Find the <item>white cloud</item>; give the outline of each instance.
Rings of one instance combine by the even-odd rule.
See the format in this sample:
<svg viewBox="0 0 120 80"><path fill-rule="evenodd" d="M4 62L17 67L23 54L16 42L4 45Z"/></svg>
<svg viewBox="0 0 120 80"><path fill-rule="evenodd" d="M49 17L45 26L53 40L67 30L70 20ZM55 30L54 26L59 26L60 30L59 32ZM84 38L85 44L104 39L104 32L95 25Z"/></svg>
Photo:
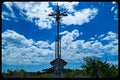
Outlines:
<svg viewBox="0 0 120 80"><path fill-rule="evenodd" d="M95 38L93 37L91 37L90 40L95 40Z"/></svg>
<svg viewBox="0 0 120 80"><path fill-rule="evenodd" d="M118 2L112 1L112 4L116 4Z"/></svg>
<svg viewBox="0 0 120 80"><path fill-rule="evenodd" d="M31 46L33 42L33 40L31 39L27 40L23 35L19 35L19 34L11 30L8 30L2 34L2 36L3 40L2 38L3 45L5 41L5 44L9 44L10 43L18 46L21 47L26 46L24 47ZM6 42L7 39L9 42Z"/></svg>
<svg viewBox="0 0 120 80"><path fill-rule="evenodd" d="M111 9L111 11L113 11L115 7L113 6Z"/></svg>
<svg viewBox="0 0 120 80"><path fill-rule="evenodd" d="M106 35L102 34L99 36L98 37L98 38L102 38Z"/></svg>
<svg viewBox="0 0 120 80"><path fill-rule="evenodd" d="M93 53L88 52L93 48L91 48L91 44L94 42L90 41L86 42L83 40L76 40L77 36L78 38L80 34L79 31L75 29L76 30L74 30L71 32L67 32L67 34L65 34L62 38L62 44L61 42L62 46L62 58L63 58L68 61L74 61L74 62L79 60L82 59L83 56L94 55L92 54L97 55Z"/></svg>
<svg viewBox="0 0 120 80"><path fill-rule="evenodd" d="M69 33L67 32L69 31L65 31L58 34L62 35Z"/></svg>
<svg viewBox="0 0 120 80"><path fill-rule="evenodd" d="M12 6L12 2L4 2L3 4L12 12L13 12Z"/></svg>
<svg viewBox="0 0 120 80"><path fill-rule="evenodd" d="M58 3L59 6L65 9L67 9L68 12L75 12L76 10L75 11L74 6L76 6L80 3L78 2L52 2L53 5L56 5Z"/></svg>
<svg viewBox="0 0 120 80"><path fill-rule="evenodd" d="M4 16L5 15L9 17L16 18L16 17L12 8L13 4L12 2L4 2L3 5L4 5L11 11L9 13L5 12L2 11L2 15ZM4 14L5 13L7 14Z"/></svg>
<svg viewBox="0 0 120 80"><path fill-rule="evenodd" d="M47 61L52 60L51 58L53 57L54 51L50 49L49 50L49 45L51 45L47 42L41 41L36 42L31 39L28 39L23 36L12 30L8 30L2 33L2 62L8 64L19 64L17 65L23 64L40 64L46 62L44 61L49 62ZM45 57L49 55L50 56L49 58ZM42 58L44 55L44 59ZM47 59L49 60L46 60ZM38 62L39 60L39 63Z"/></svg>
<svg viewBox="0 0 120 80"><path fill-rule="evenodd" d="M118 10L115 10L114 13L117 14L118 14Z"/></svg>
<svg viewBox="0 0 120 80"><path fill-rule="evenodd" d="M1 15L3 20L11 21L10 20L10 19L5 17L4 15Z"/></svg>
<svg viewBox="0 0 120 80"><path fill-rule="evenodd" d="M52 19L47 15L54 11L51 9L53 8L49 7L49 3L47 2L14 2L15 6L20 9L21 13L27 16L27 20L28 20L35 23L35 25L36 25L41 29L45 28L50 29L51 28L52 20L51 22ZM33 20L34 19L36 20Z"/></svg>
<svg viewBox="0 0 120 80"><path fill-rule="evenodd" d="M8 13L3 11L1 17L2 15L2 20L9 20L7 21L11 20L5 16L9 16L9 14Z"/></svg>
<svg viewBox="0 0 120 80"><path fill-rule="evenodd" d="M106 34L108 35L101 40L112 40L117 39L118 35L115 33L110 31Z"/></svg>
<svg viewBox="0 0 120 80"><path fill-rule="evenodd" d="M69 32L64 36L61 38L62 43L61 44L63 48L71 49L70 48L70 46L71 42L79 36L79 31L76 29L71 32L72 33ZM65 31L61 33L67 32Z"/></svg>
<svg viewBox="0 0 120 80"><path fill-rule="evenodd" d="M112 2L113 6L111 8L111 12L114 12L114 17L113 18L114 20L118 20L118 6L117 2L114 1Z"/></svg>
<svg viewBox="0 0 120 80"><path fill-rule="evenodd" d="M94 36L93 38L94 38L91 42L91 39L90 41L86 41L86 42L83 40L76 40L76 38L80 36L80 34L78 30L73 30L72 32L68 32L66 31L61 33L65 33L63 37L62 38L62 58L68 61L75 61L73 62L80 60L82 60L83 57L88 56L93 56L104 57L104 55L108 54L113 55L118 55L118 40L117 36L118 38L117 34L110 31L109 31L107 35L105 37L105 34L103 34L99 36L97 36L101 39L105 39L103 38L110 36L108 37L112 39L110 40L111 39L107 39L107 42L109 42L105 44L104 42L104 44L101 42L97 40L95 40ZM78 35L75 35L76 34ZM73 36L74 35L76 36Z"/></svg>
<svg viewBox="0 0 120 80"><path fill-rule="evenodd" d="M55 21L54 18L53 18L47 15L50 14L52 11L53 13L53 7L50 7L49 2L6 2L3 4L5 4L7 8L11 11L11 13L7 13L11 16L15 17L14 12L16 12L12 9L12 5L13 6L19 9L19 14L22 15L22 17L25 18L27 18L25 19L34 23L36 25L41 29L51 29L52 27L52 22ZM91 8L87 8L82 10L76 10L73 8L79 4L79 2L58 2L58 3L62 8L66 9L68 13L67 12L68 16L66 16L66 17L62 19L62 23L68 25L74 24L75 25L82 25L82 24L90 22L90 20L91 20L97 15L98 11L96 8L90 9ZM53 4L54 6L56 2L53 2ZM24 14L26 17L23 16ZM3 16L4 18L4 15Z"/></svg>
<svg viewBox="0 0 120 80"><path fill-rule="evenodd" d="M43 41L39 41L34 44L39 48L48 48L49 46L48 42Z"/></svg>
<svg viewBox="0 0 120 80"><path fill-rule="evenodd" d="M7 16L10 14L6 13L8 12L2 11L2 17L3 15Z"/></svg>
<svg viewBox="0 0 120 80"><path fill-rule="evenodd" d="M98 11L96 8L91 9L89 8L85 9L84 9L80 11L75 12L73 15L69 14L68 15L68 16L62 18L62 23L68 25L73 25L71 24L76 25L82 25L82 24L90 22L90 20L91 20L97 15Z"/></svg>
<svg viewBox="0 0 120 80"><path fill-rule="evenodd" d="M34 40L25 38L24 36L19 34L16 32L12 30L8 30L2 33L2 62L8 64L19 64L17 65L24 64L33 64L33 65L37 64L48 63L54 59L55 42L53 42L50 44L46 41L39 41L35 42ZM61 37L62 41L61 43L62 45L62 57L65 61L72 62L79 62L83 57L88 56L92 56L105 57L103 56L107 54L112 55L118 55L118 38L117 34L110 31L103 37L100 38L103 39L105 38L109 43L107 43L103 45L103 43L97 40L88 41L82 40L80 40L76 39L80 36L82 36L81 32L80 32L76 29L70 32L68 31L61 32L62 38ZM110 36L109 37L109 39L107 38L106 38L106 37Z"/></svg>
<svg viewBox="0 0 120 80"><path fill-rule="evenodd" d="M71 13L72 11L73 15L72 14L68 14L68 16L62 18L62 23L68 25L73 25L71 24L78 25L82 25L82 24L90 22L90 20L91 20L97 15L98 11L96 8L91 9L89 8L83 9L79 11L76 11L74 8L74 6L76 6L80 3L78 2L53 2L53 5L56 5L56 3L59 3L57 4L63 8L67 9L68 10L66 11Z"/></svg>

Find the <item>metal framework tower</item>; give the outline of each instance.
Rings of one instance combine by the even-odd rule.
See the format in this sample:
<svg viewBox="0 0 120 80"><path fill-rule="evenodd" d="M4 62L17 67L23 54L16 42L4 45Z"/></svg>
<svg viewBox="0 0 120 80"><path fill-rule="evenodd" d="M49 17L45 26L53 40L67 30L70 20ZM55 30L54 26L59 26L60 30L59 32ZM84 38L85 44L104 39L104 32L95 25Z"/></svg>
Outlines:
<svg viewBox="0 0 120 80"><path fill-rule="evenodd" d="M55 43L55 61L54 59L51 63L50 61L51 66L52 64L55 70L55 72L57 76L57 78L60 78L63 72L63 67L68 63L66 62L62 59L61 58L61 39L59 35L59 31L60 19L65 16L66 16L68 15L63 12L60 12L60 10L58 5L57 3L57 8L55 12L50 12L52 13L48 15L51 16L55 18L57 25L57 31Z"/></svg>

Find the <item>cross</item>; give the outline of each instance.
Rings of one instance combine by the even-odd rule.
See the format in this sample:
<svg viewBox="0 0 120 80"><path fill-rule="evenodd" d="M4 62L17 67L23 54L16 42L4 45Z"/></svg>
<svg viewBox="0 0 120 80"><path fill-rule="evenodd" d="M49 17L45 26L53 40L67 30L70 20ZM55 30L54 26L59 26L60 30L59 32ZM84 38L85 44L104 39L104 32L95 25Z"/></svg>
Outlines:
<svg viewBox="0 0 120 80"><path fill-rule="evenodd" d="M57 3L57 8L55 12L50 12L52 13L47 16L51 16L55 18L56 19L57 27L57 37L55 43L55 60L54 60L49 64L53 65L53 66L55 70L55 72L58 78L59 77L61 76L63 71L63 67L68 63L66 62L65 61L61 59L61 40L59 34L59 28L60 20L63 16L67 16L68 15L63 12L60 12L60 10L58 5Z"/></svg>
<svg viewBox="0 0 120 80"><path fill-rule="evenodd" d="M57 27L57 40L59 40L59 30L60 19L64 16L68 16L68 15L64 13L66 12L60 12L60 10L58 5L57 3L57 8L55 12L50 12L52 13L47 16L52 16L56 19ZM59 55L59 41L58 42L57 49L58 49L57 52L58 54L57 54L59 58L61 55Z"/></svg>

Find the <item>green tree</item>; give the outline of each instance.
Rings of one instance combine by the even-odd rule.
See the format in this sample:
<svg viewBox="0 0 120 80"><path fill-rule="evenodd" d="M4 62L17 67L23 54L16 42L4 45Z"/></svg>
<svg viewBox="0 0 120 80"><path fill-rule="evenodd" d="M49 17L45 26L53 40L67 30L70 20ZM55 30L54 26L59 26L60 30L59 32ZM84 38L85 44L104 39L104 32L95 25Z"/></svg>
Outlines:
<svg viewBox="0 0 120 80"><path fill-rule="evenodd" d="M81 66L86 73L90 75L90 77L100 78L98 77L100 77L98 73L99 71L99 64L97 64L101 61L100 60L98 57L94 56L92 56L88 57L90 56L86 57L83 58L84 62L82 66Z"/></svg>
<svg viewBox="0 0 120 80"><path fill-rule="evenodd" d="M81 67L83 68L83 71L87 74L85 75L90 75L87 77L101 78L114 78L118 76L118 71L114 65L111 66L111 65L107 63L107 58L105 62L103 62L100 60L101 59L95 56L87 56L89 57L85 57L83 58L84 62Z"/></svg>
<svg viewBox="0 0 120 80"><path fill-rule="evenodd" d="M118 69L112 64L111 66L110 63L108 67L108 65L106 66L104 65L101 70L102 72L102 74L101 74L103 78L117 78L118 76ZM104 68L104 69L103 70L103 68Z"/></svg>

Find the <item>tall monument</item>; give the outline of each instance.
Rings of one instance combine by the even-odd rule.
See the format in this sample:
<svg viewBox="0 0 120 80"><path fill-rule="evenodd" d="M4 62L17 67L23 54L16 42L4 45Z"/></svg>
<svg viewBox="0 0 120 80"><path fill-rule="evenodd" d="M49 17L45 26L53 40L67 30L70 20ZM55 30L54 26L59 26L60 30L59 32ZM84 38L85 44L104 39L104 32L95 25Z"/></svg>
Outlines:
<svg viewBox="0 0 120 80"><path fill-rule="evenodd" d="M62 59L61 58L61 38L59 34L59 31L60 19L63 17L68 15L63 12L60 12L60 10L58 5L57 3L57 8L55 12L50 12L52 13L48 15L51 16L55 18L57 25L57 31L55 43L55 59L49 63L53 66L55 72L55 76L53 77L58 78L63 78L64 77L63 74L63 70L64 66L68 63Z"/></svg>

